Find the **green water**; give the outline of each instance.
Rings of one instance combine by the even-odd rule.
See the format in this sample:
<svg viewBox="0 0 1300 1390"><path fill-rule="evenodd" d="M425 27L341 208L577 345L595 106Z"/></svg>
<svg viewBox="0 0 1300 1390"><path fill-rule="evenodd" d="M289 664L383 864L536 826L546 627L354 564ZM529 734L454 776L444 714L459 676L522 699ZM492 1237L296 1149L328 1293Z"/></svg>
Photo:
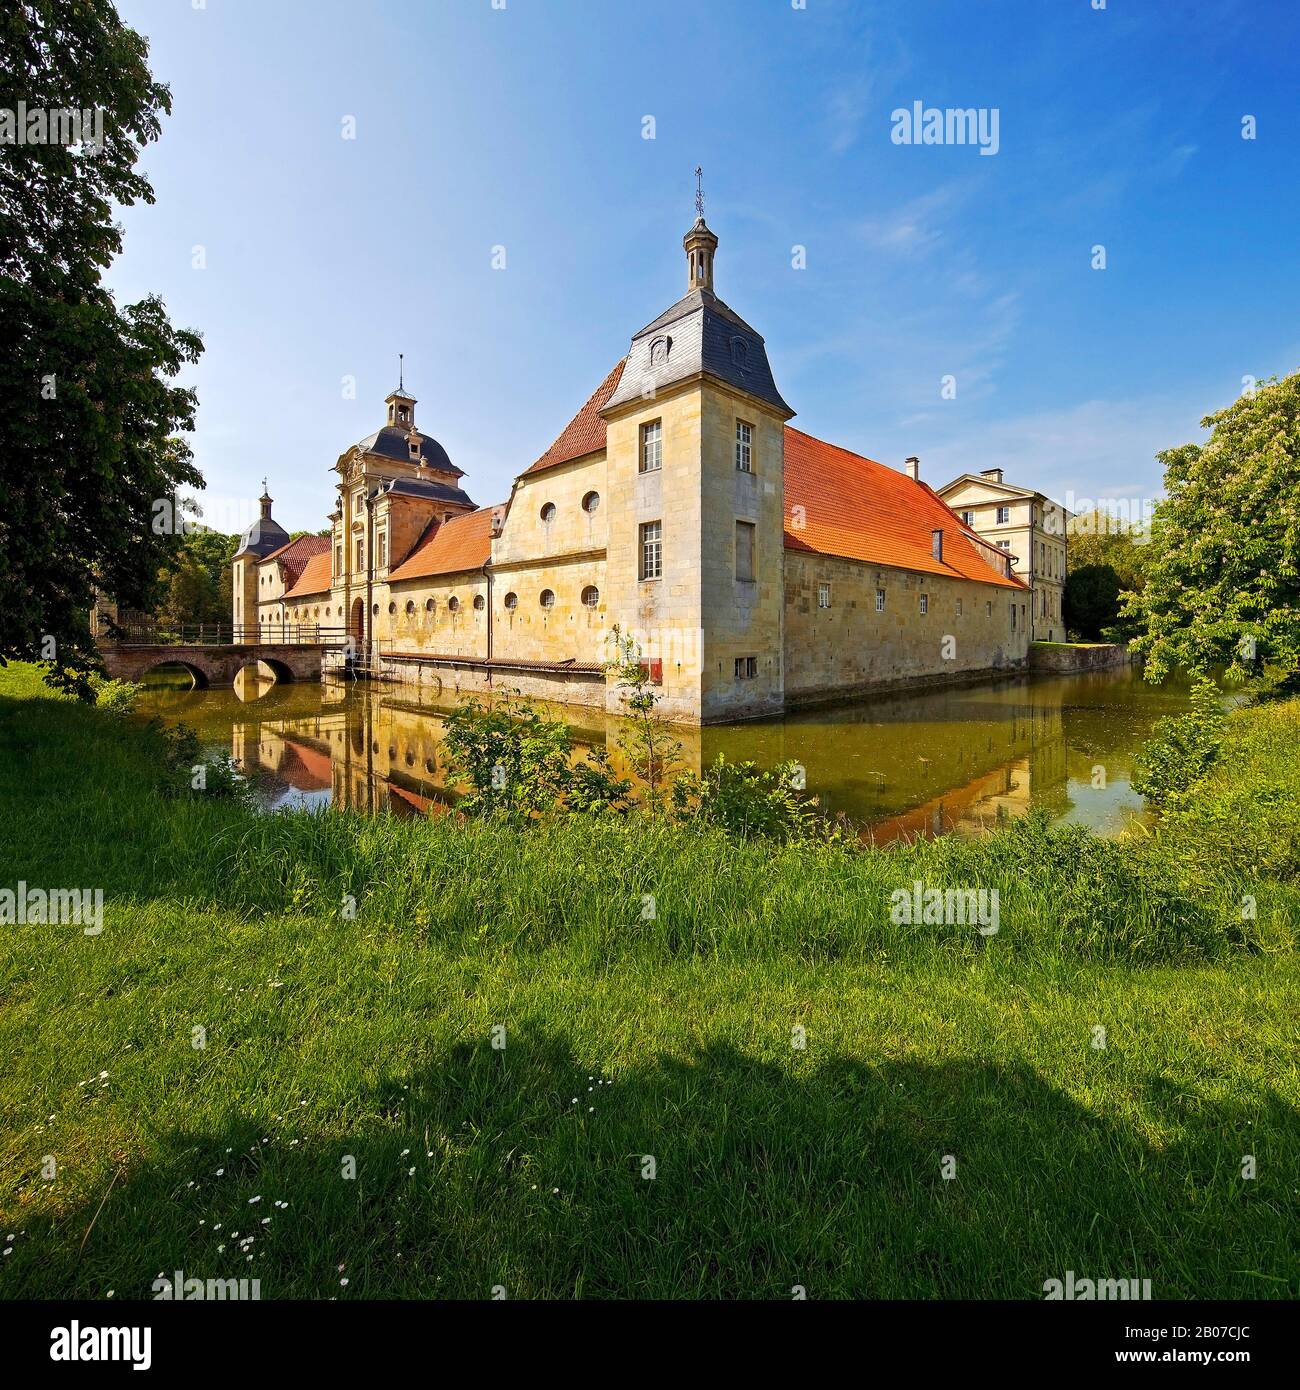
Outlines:
<svg viewBox="0 0 1300 1390"><path fill-rule="evenodd" d="M1143 807L1130 782L1134 756L1158 718L1187 707L1187 687L1175 682L1155 689L1128 669L1069 676L1018 676L980 685L888 696L755 724L678 731L685 765L697 770L719 755L768 765L792 759L806 768L807 787L832 811L845 813L878 841L905 835L977 832L1003 817L1042 807L1056 821L1083 824L1102 834L1116 835ZM455 797L445 772L444 717L454 698L411 687L364 683L278 684L247 670L234 690L188 691L154 685L143 702L143 711L194 727L207 750L228 752L249 775L265 808L336 802L368 811L435 812ZM570 722L577 745L616 744L620 720L558 705L552 712Z"/></svg>

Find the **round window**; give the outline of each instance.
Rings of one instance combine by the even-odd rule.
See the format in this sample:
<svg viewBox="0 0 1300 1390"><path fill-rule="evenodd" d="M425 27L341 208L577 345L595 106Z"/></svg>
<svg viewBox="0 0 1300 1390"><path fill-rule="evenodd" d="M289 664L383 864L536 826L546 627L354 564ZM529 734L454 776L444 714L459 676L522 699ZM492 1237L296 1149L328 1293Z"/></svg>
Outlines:
<svg viewBox="0 0 1300 1390"><path fill-rule="evenodd" d="M378 616L379 612L379 606L376 602L372 607L372 616Z"/></svg>
<svg viewBox="0 0 1300 1390"><path fill-rule="evenodd" d="M546 589L541 592L539 600L541 605L545 609L549 609L553 607L555 603L555 594L551 589Z"/></svg>
<svg viewBox="0 0 1300 1390"><path fill-rule="evenodd" d="M581 600L584 605L593 608L597 606L599 602L599 591L597 587L593 585L587 585L582 591Z"/></svg>
<svg viewBox="0 0 1300 1390"><path fill-rule="evenodd" d="M516 592L508 592L504 597L503 603L505 608L512 611L517 605L518 600Z"/></svg>
<svg viewBox="0 0 1300 1390"><path fill-rule="evenodd" d="M415 611L415 604L414 600L407 600L405 607L405 612L407 616L413 615Z"/></svg>
<svg viewBox="0 0 1300 1390"><path fill-rule="evenodd" d="M483 594L479 594L474 597L473 606L476 611L482 611L485 607L485 598Z"/></svg>
<svg viewBox="0 0 1300 1390"><path fill-rule="evenodd" d="M396 602L390 601L388 608L388 614L391 615L395 614L396 610Z"/></svg>
<svg viewBox="0 0 1300 1390"><path fill-rule="evenodd" d="M432 597L426 600L425 609L426 612L430 613L434 612L435 606L435 601Z"/></svg>
<svg viewBox="0 0 1300 1390"><path fill-rule="evenodd" d="M555 518L556 512L556 506L552 503L547 503L541 508L540 515L543 522L548 524Z"/></svg>
<svg viewBox="0 0 1300 1390"><path fill-rule="evenodd" d="M597 492L591 491L584 496L581 504L584 511L590 514L594 513L598 510L600 503L600 497Z"/></svg>
<svg viewBox="0 0 1300 1390"><path fill-rule="evenodd" d="M459 599L454 595L448 599L448 609L453 612L458 611L460 606Z"/></svg>

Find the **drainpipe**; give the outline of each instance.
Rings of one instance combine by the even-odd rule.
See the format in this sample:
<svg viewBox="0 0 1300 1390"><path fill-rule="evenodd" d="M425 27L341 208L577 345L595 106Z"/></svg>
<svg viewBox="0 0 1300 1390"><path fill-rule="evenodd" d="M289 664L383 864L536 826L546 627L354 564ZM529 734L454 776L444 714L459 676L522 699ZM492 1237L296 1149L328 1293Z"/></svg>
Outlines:
<svg viewBox="0 0 1300 1390"><path fill-rule="evenodd" d="M369 632L369 644L376 653L375 663L377 667L377 641L374 628L372 575L374 570L373 535L373 502L367 487L366 500L366 559L365 574L366 596L364 621Z"/></svg>
<svg viewBox="0 0 1300 1390"><path fill-rule="evenodd" d="M490 560L483 568L487 583L486 605L487 627L487 662L491 662L493 651L493 629L494 619L493 592L493 575Z"/></svg>

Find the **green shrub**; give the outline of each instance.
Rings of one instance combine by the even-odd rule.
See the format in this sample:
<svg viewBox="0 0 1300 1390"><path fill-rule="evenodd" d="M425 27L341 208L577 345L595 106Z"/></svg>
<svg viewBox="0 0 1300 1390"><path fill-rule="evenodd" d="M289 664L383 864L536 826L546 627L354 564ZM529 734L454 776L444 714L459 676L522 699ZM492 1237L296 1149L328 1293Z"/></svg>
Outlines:
<svg viewBox="0 0 1300 1390"><path fill-rule="evenodd" d="M107 678L96 674L91 674L89 681L95 705L111 714L124 716L134 712L137 701L143 690L143 686L137 683Z"/></svg>
<svg viewBox="0 0 1300 1390"><path fill-rule="evenodd" d="M1223 738L1225 719L1220 693L1212 681L1202 678L1193 687L1190 710L1187 714L1158 720L1151 738L1144 746L1133 774L1133 786L1156 811L1173 810L1187 792L1208 773L1218 757Z"/></svg>
<svg viewBox="0 0 1300 1390"><path fill-rule="evenodd" d="M722 755L700 776L687 772L676 778L672 790L672 811L678 823L716 827L740 839L760 838L788 842L830 838L836 833L834 825L819 813L817 799L803 796L803 772L797 763L790 761L766 770L751 761L734 764Z"/></svg>

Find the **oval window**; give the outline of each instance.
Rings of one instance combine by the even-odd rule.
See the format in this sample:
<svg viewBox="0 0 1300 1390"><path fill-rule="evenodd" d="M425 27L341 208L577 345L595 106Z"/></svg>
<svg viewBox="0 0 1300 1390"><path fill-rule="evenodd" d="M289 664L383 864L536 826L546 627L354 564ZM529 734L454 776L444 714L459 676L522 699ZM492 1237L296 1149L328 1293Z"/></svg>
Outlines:
<svg viewBox="0 0 1300 1390"><path fill-rule="evenodd" d="M586 494L582 500L582 509L589 514L593 514L598 510L600 503L600 497L598 492L592 491Z"/></svg>
<svg viewBox="0 0 1300 1390"><path fill-rule="evenodd" d="M458 611L460 605L458 597L453 595L448 601L448 607L449 611L454 612Z"/></svg>
<svg viewBox="0 0 1300 1390"><path fill-rule="evenodd" d="M512 611L517 605L518 600L516 592L508 592L504 597L503 603L505 608Z"/></svg>
<svg viewBox="0 0 1300 1390"><path fill-rule="evenodd" d="M372 607L372 616L378 616L380 610L378 603L374 603Z"/></svg>
<svg viewBox="0 0 1300 1390"><path fill-rule="evenodd" d="M483 594L479 594L474 597L473 606L476 611L482 611L485 607L485 598Z"/></svg>
<svg viewBox="0 0 1300 1390"><path fill-rule="evenodd" d="M429 613L433 612L435 608L435 600L431 597L426 600L425 611Z"/></svg>
<svg viewBox="0 0 1300 1390"><path fill-rule="evenodd" d="M405 612L407 616L413 615L415 611L415 602L412 600L408 600L405 606Z"/></svg>
<svg viewBox="0 0 1300 1390"><path fill-rule="evenodd" d="M387 612L390 616L396 613L396 602L390 601Z"/></svg>
<svg viewBox="0 0 1300 1390"><path fill-rule="evenodd" d="M599 591L597 587L593 585L588 585L582 590L581 601L585 606L595 608L599 602Z"/></svg>
<svg viewBox="0 0 1300 1390"><path fill-rule="evenodd" d="M551 589L546 589L541 592L539 599L541 606L545 609L549 609L553 607L555 603L555 594Z"/></svg>
<svg viewBox="0 0 1300 1390"><path fill-rule="evenodd" d="M555 518L556 512L556 506L552 503L547 503L541 509L540 514L542 522L548 524Z"/></svg>

